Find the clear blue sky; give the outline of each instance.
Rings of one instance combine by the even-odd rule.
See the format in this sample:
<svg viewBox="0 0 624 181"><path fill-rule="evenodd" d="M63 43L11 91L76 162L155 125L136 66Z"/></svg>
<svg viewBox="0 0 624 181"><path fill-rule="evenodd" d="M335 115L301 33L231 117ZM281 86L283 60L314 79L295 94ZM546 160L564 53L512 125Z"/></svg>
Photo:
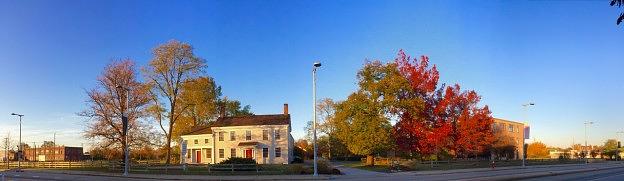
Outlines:
<svg viewBox="0 0 624 181"><path fill-rule="evenodd" d="M53 132L57 131L57 143L69 145L87 144L81 135L86 120L75 115L85 108L85 90L94 87L96 78L111 59L131 58L143 67L151 57L151 48L172 38L191 43L197 55L207 59L207 73L221 83L225 95L251 105L256 114L281 113L283 103L289 103L292 116L294 138L302 138L305 122L311 119L311 63L318 59L324 64L319 73L318 96L342 100L355 89L356 73L366 59L391 60L401 48L414 57L426 53L441 71L441 82L461 84L463 88L477 90L483 97L482 103L489 105L495 117L514 120L530 119L533 138L555 146L569 146L574 138L578 144L583 140L583 122L589 120L596 122L590 129L590 144L597 144L616 136L616 131L624 129L622 117L624 84L622 44L624 40L624 26L615 26L615 20L620 11L605 1L303 1L31 1L0 1L0 134L4 137L9 130L16 139L17 120L10 112L24 113L23 140L29 143L52 139ZM533 100L537 104L525 114L520 105Z"/></svg>

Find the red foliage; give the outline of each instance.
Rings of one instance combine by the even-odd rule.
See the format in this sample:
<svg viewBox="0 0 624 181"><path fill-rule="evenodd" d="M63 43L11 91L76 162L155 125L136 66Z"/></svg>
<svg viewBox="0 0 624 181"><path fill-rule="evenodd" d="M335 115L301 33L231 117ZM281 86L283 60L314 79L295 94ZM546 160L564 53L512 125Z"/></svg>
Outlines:
<svg viewBox="0 0 624 181"><path fill-rule="evenodd" d="M412 59L401 50L395 60L401 73L409 82L414 95L404 96L403 99L410 99L422 103L422 107L414 108L406 108L402 113L399 121L395 124L394 131L397 144L401 150L414 152L424 155L436 154L444 150L466 156L481 153L490 145L493 140L491 125L493 121L487 106L481 108L477 105L481 97L474 91L461 91L459 85L437 89L439 74L435 65L429 68L429 59L425 56L421 56L420 60Z"/></svg>

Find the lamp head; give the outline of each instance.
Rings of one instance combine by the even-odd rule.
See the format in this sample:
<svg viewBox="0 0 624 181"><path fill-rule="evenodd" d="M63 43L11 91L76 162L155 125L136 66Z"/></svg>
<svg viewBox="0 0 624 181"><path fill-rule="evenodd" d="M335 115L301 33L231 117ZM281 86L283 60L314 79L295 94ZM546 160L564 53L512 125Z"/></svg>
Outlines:
<svg viewBox="0 0 624 181"><path fill-rule="evenodd" d="M312 65L314 65L314 67L321 67L321 63L320 62L316 62Z"/></svg>

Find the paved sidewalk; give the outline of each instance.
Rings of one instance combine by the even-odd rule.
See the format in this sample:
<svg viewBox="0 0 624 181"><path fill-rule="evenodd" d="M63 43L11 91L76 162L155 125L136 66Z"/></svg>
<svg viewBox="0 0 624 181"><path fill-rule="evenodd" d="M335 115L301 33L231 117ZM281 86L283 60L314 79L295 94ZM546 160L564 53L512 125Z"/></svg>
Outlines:
<svg viewBox="0 0 624 181"><path fill-rule="evenodd" d="M387 176L390 174L386 173L378 172L360 169L355 168L347 167L341 164L340 164L333 166L337 169L340 170L343 175L353 175L372 176Z"/></svg>

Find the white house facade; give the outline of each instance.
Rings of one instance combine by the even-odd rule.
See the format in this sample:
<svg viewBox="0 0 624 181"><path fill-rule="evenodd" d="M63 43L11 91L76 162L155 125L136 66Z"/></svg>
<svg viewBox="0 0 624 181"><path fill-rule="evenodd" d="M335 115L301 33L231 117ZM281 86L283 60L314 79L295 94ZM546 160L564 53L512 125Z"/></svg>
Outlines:
<svg viewBox="0 0 624 181"><path fill-rule="evenodd" d="M291 135L291 121L288 112L288 105L284 103L284 114L260 115L233 117L220 117L213 123L207 126L196 127L181 136L183 141L187 143L186 163L193 164L213 164L218 163L232 157L250 158L261 164L289 164L293 159L293 147L294 141Z"/></svg>

